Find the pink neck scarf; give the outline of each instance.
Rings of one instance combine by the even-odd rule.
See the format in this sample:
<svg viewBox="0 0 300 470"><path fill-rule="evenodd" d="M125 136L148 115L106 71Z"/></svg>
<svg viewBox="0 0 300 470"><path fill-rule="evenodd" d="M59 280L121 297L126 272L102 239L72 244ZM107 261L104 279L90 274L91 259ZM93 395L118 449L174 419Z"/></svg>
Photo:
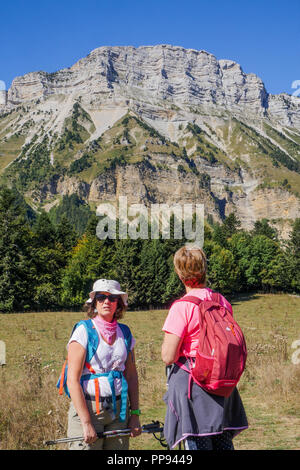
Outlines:
<svg viewBox="0 0 300 470"><path fill-rule="evenodd" d="M113 320L112 322L108 322L104 320L99 316L101 315L95 315L97 316L93 318L100 333L103 337L108 343L108 344L112 344L113 336L115 335L117 327L117 320Z"/></svg>

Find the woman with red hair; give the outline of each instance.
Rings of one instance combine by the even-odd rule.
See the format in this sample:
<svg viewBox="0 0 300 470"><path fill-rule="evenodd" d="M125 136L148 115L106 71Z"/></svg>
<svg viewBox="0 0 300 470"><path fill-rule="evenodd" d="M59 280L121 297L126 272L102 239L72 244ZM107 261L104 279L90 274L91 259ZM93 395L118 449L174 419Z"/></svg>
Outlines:
<svg viewBox="0 0 300 470"><path fill-rule="evenodd" d="M164 398L167 405L167 409L164 428L164 435L171 449L184 441L186 450L234 450L232 439L240 432L248 427L245 411L236 387L228 398L210 393L194 382L189 397L189 390L190 368L194 366L199 340L200 325L199 320L199 309L194 303L186 301L173 303L163 326L165 334L162 349L162 359L168 367L172 365L168 379L168 390ZM175 253L174 260L175 271L184 285L186 292L182 299L188 296L196 297L202 301L212 300L213 291L206 287L206 281L207 263L205 254L201 248L184 246ZM232 306L222 295L218 293L218 302L232 314Z"/></svg>

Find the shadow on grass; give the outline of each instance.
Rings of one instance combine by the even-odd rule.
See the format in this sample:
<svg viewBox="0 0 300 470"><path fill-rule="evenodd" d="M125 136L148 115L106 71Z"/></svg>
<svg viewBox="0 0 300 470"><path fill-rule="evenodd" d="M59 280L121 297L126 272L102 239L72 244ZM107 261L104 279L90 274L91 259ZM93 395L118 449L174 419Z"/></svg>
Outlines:
<svg viewBox="0 0 300 470"><path fill-rule="evenodd" d="M260 296L260 294L256 292L247 292L243 293L234 294L231 296L225 296L228 300L233 306L246 301L255 300L259 298Z"/></svg>

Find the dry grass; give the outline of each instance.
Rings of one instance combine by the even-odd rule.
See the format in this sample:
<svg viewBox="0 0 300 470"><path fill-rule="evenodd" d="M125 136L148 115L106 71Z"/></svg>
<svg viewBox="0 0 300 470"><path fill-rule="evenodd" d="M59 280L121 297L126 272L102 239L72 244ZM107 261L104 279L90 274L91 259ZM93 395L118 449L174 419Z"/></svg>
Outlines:
<svg viewBox="0 0 300 470"><path fill-rule="evenodd" d="M291 347L293 341L300 337L300 298L286 295L259 295L247 302L239 301L234 306L236 317L243 328L247 340L248 350L247 366L240 382L239 388L247 412L250 428L236 438L236 448L243 449L299 449L300 423L300 408L299 397L300 375L300 365L293 364L291 358L293 351Z"/></svg>
<svg viewBox="0 0 300 470"><path fill-rule="evenodd" d="M241 297L233 303L235 315L245 334L248 347L248 357L246 370L239 384L239 388L246 410L250 427L235 438L235 449L300 449L300 405L298 396L300 384L300 366L292 363L291 356L294 351L291 347L292 342L300 338L300 298L286 295L257 295L250 298ZM60 397L55 386L66 351L65 346L73 324L84 316L80 313L64 312L37 313L0 315L0 339L6 342L8 364L0 369L0 449L44 449L43 440L66 436L67 409L70 401L65 397ZM142 425L155 420L164 421L165 405L162 399L166 389L165 369L159 355L163 336L161 330L167 311L127 312L124 320L131 328L136 339L136 359L140 383L140 405L143 413L141 419ZM151 435L143 435L131 441L131 449L163 449ZM64 449L63 445L51 448Z"/></svg>

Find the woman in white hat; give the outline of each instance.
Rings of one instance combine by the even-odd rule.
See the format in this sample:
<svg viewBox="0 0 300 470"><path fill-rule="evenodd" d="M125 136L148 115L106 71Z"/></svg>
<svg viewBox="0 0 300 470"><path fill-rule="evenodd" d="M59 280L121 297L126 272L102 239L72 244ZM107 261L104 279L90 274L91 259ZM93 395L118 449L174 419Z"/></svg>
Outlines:
<svg viewBox="0 0 300 470"><path fill-rule="evenodd" d="M65 389L71 398L71 403L68 416L68 437L83 436L85 441L77 441L70 444L68 449L75 450L127 450L129 446L129 436L102 439L98 439L97 433L110 430L131 428L131 438L141 434L138 386L138 379L134 356L134 350L135 340L132 336L128 326L118 322L127 308L127 294L121 290L119 282L112 280L100 279L95 282L86 304L89 320L82 321L75 325L70 339L68 343L68 370Z"/></svg>

